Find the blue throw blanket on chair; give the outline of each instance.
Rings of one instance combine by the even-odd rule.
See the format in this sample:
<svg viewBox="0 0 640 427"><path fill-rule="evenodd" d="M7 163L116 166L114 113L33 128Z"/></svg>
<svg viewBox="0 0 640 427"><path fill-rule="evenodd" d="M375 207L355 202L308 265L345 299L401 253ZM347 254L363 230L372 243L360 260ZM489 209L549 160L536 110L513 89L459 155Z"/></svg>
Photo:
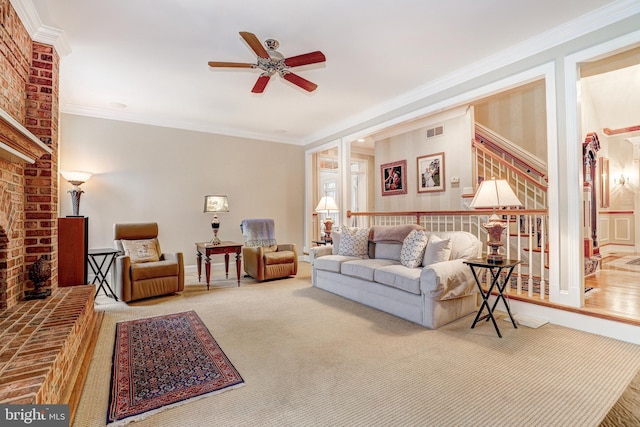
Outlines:
<svg viewBox="0 0 640 427"><path fill-rule="evenodd" d="M274 219L243 219L241 225L242 233L243 235L244 245L248 247L261 246L271 246L276 245Z"/></svg>

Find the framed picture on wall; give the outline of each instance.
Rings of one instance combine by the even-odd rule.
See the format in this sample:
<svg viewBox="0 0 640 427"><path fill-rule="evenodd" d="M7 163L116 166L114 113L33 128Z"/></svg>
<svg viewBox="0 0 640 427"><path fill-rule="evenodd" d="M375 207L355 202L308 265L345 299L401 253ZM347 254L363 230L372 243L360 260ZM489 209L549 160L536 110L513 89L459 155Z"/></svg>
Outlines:
<svg viewBox="0 0 640 427"><path fill-rule="evenodd" d="M406 173L407 165L406 159L401 161L398 161L381 165L381 178L382 196L394 195L407 193Z"/></svg>
<svg viewBox="0 0 640 427"><path fill-rule="evenodd" d="M436 192L445 191L445 175L444 152L437 153L423 156L417 158L417 185L419 193Z"/></svg>

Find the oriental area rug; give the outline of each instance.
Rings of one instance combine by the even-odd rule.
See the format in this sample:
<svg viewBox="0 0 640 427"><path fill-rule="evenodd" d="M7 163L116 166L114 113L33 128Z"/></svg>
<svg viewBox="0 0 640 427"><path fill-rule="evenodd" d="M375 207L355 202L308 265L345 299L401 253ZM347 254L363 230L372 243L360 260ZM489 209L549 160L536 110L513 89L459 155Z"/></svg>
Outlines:
<svg viewBox="0 0 640 427"><path fill-rule="evenodd" d="M217 343L207 328L194 311L165 315L116 323L116 335L113 355L111 384L107 420L109 426L118 426L147 417L162 410L213 394L243 385L244 381Z"/></svg>

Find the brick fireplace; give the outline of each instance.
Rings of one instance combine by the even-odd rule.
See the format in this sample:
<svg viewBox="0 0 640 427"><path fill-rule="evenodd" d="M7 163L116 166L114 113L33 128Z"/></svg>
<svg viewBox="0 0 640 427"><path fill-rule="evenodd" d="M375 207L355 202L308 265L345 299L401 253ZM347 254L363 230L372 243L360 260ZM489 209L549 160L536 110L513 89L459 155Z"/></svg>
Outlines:
<svg viewBox="0 0 640 427"><path fill-rule="evenodd" d="M32 40L9 0L0 0L0 284L0 403L19 404L43 404L56 403L69 404L72 421L81 393L102 317L94 311L95 286L79 286L58 288L58 253L57 230L58 195L58 97L59 55L52 46ZM52 292L46 300L24 301L24 292L34 286L28 279L28 268L42 256L46 256L51 266L51 276L46 285Z"/></svg>
<svg viewBox="0 0 640 427"><path fill-rule="evenodd" d="M58 87L59 57L53 47L32 40L9 1L3 0L0 4L0 108L0 238L0 309L12 308L23 298L24 292L33 285L26 279L29 266L44 254L49 259L52 269L52 275L47 286L53 290L57 289L57 212L58 176L57 170L58 134Z"/></svg>

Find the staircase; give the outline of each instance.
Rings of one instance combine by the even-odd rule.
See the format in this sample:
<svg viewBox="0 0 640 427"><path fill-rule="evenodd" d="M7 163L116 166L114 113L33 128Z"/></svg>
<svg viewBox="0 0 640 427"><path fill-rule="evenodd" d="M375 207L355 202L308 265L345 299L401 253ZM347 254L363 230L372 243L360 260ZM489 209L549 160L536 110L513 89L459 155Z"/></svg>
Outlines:
<svg viewBox="0 0 640 427"><path fill-rule="evenodd" d="M545 161L533 155L506 138L476 122L475 129L475 137L472 144L474 174L478 180L478 184L484 180L494 178L507 180L525 209L548 209L547 198L547 165ZM539 273L520 274L515 277L525 280L527 291L544 283L548 277L547 217L543 216L522 216L510 219L508 230L508 252L518 254L526 271Z"/></svg>

